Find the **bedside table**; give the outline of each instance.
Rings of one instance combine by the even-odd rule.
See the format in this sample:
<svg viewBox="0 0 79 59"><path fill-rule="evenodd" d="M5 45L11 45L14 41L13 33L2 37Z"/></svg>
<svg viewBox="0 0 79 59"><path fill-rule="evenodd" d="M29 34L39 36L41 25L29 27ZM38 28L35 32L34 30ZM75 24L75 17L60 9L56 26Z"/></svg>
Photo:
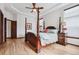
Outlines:
<svg viewBox="0 0 79 59"><path fill-rule="evenodd" d="M62 45L66 45L65 38L65 33L58 33L58 42L57 43Z"/></svg>

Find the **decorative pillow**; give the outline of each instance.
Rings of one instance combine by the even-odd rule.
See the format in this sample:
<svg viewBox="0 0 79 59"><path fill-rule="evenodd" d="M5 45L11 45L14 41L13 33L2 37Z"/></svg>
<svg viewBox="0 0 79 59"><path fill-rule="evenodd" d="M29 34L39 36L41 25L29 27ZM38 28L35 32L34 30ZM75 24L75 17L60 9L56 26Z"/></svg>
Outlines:
<svg viewBox="0 0 79 59"><path fill-rule="evenodd" d="M48 31L48 29L45 29L45 33L49 32Z"/></svg>

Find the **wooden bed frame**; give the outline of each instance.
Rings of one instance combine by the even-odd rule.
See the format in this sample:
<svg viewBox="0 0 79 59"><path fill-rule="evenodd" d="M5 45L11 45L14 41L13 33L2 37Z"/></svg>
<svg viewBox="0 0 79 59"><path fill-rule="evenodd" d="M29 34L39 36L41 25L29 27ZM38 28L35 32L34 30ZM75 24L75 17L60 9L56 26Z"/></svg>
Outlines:
<svg viewBox="0 0 79 59"><path fill-rule="evenodd" d="M37 8L37 34L35 36L35 34L31 32L27 32L27 26L26 28L27 20L26 18L25 20L25 42L37 53L39 53L41 46L41 44L39 34L39 10L41 9Z"/></svg>
<svg viewBox="0 0 79 59"><path fill-rule="evenodd" d="M25 42L27 42L27 43L30 47L31 48L37 53L39 52L41 47L40 40L34 33L30 32L28 32L27 34L26 32L25 38Z"/></svg>

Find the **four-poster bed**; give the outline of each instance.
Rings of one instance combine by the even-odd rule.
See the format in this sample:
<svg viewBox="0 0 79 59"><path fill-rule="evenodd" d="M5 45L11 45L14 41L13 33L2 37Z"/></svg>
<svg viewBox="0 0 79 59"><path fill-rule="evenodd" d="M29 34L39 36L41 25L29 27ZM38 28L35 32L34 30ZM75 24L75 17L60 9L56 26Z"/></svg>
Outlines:
<svg viewBox="0 0 79 59"><path fill-rule="evenodd" d="M33 9L36 9L37 15L37 32L35 36L35 34L31 32L27 32L27 28L24 30L26 30L25 33L26 31L25 36L25 42L27 42L30 47L36 52L38 52L36 53L40 52L41 47L46 46L47 45L58 41L58 33L57 29L53 26L49 26L45 29L49 29L49 30L54 32L50 32L44 33L46 32L40 32L39 29L39 19L40 21L39 14L40 13L39 10L44 8L42 7L35 7L35 4L33 4L33 8L31 8L33 12ZM27 25L27 21L26 19L26 23ZM25 27L26 27L26 26L25 25ZM44 45L43 46L43 44L44 44Z"/></svg>

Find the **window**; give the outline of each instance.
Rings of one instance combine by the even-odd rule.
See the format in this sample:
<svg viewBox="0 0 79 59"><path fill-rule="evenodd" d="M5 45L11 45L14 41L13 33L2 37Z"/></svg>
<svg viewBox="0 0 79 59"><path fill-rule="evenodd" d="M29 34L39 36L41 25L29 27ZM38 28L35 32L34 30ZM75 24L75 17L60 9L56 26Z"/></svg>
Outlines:
<svg viewBox="0 0 79 59"><path fill-rule="evenodd" d="M74 36L72 37L76 36L74 37L79 37L79 6L77 6L68 10L64 11L64 19L66 20L64 20L66 23L67 31L67 35L70 36Z"/></svg>

